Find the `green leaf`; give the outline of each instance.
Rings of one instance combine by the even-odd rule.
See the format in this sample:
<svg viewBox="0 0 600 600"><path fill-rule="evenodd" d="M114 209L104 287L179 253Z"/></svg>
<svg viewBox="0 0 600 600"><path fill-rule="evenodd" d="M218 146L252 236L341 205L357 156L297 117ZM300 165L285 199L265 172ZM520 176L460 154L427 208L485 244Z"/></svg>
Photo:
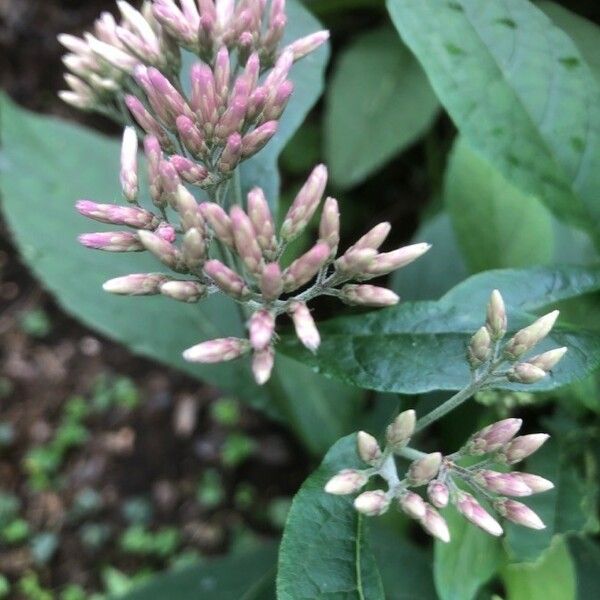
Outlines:
<svg viewBox="0 0 600 600"><path fill-rule="evenodd" d="M446 175L445 190L445 199L461 249L472 271L509 267L523 267L550 262L554 252L554 233L551 215L538 199L521 191L504 178L493 166L470 149L468 145L462 138L458 138L451 155Z"/></svg>
<svg viewBox="0 0 600 600"><path fill-rule="evenodd" d="M584 530L588 524L589 520L585 505L587 494L586 486L575 465L572 457L558 441L552 439L527 461L527 471L544 477L554 483L555 489L525 499L525 503L538 514L547 527L543 530L535 531L510 523L506 523L505 545L510 556L514 561L525 562L536 561L549 548L556 537L571 532L579 532Z"/></svg>
<svg viewBox="0 0 600 600"><path fill-rule="evenodd" d="M351 45L342 52L336 64L327 96L327 106L325 118L325 145L327 161L334 183L343 188L348 188L361 182L395 155L419 138L430 126L438 111L438 102L420 66L407 49L400 41L394 31L386 26L363 34L353 39Z"/></svg>
<svg viewBox="0 0 600 600"><path fill-rule="evenodd" d="M502 551L499 539L489 535L470 523L453 508L444 511L444 517L447 521L450 529L451 539L450 543L445 544L436 540L434 554L434 578L436 587L440 600L473 600L481 586L491 579L499 568L502 562Z"/></svg>
<svg viewBox="0 0 600 600"><path fill-rule="evenodd" d="M471 335L482 325L490 293L496 287L501 290L509 308L509 329L513 332L531 323L536 317L523 311L534 310L553 302L597 290L600 285L600 268L556 267L490 271L471 277L436 302L404 303L392 308L349 317L337 318L320 325L322 344L316 356L307 352L291 337L285 337L278 348L313 366L323 373L359 387L397 393L416 394L434 390L458 390L470 381L469 369L465 358L465 348ZM500 388L534 391L553 389L586 376L600 364L600 338L597 333L561 324L536 348L535 353L559 346L567 346L570 350L550 376L533 385L499 384Z"/></svg>
<svg viewBox="0 0 600 600"><path fill-rule="evenodd" d="M236 555L210 561L205 564L187 567L156 576L126 595L120 597L126 600L187 600L259 600L272 600L274 592L276 545L269 545L250 553L242 555Z"/></svg>
<svg viewBox="0 0 600 600"><path fill-rule="evenodd" d="M277 600L311 600L315 598L333 600L384 600L382 585L375 560L366 537L364 518L353 509L353 497L330 495L324 492L324 485L334 474L344 468L364 467L356 453L356 435L350 435L340 440L330 449L321 465L304 483L294 499L288 518L280 549L277 582Z"/></svg>
<svg viewBox="0 0 600 600"><path fill-rule="evenodd" d="M600 571L600 546L595 542L587 538L578 536L574 536L569 539L569 547L576 571L577 591L577 596L578 600L586 600L600 597L600 578L597 576Z"/></svg>
<svg viewBox="0 0 600 600"><path fill-rule="evenodd" d="M573 562L564 539L556 539L550 548L536 563L513 564L506 566L503 575L508 600L576 600L576 575ZM586 596L590 599L594 596Z"/></svg>
<svg viewBox="0 0 600 600"><path fill-rule="evenodd" d="M438 97L469 144L515 185L546 202L554 213L596 233L600 232L600 204L597 200L597 191L600 187L600 87L575 44L539 10L526 0L504 0L500 2L481 2L477 0L388 0L388 9L401 36L422 64Z"/></svg>

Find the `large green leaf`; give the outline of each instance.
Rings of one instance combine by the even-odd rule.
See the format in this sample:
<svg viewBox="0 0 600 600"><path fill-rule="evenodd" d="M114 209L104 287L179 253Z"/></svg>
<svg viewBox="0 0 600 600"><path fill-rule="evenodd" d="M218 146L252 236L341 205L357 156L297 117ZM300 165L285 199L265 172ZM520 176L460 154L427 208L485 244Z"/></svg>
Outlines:
<svg viewBox="0 0 600 600"><path fill-rule="evenodd" d="M325 150L333 181L340 187L347 188L361 182L396 154L416 140L431 124L438 110L438 102L420 66L392 29L385 27L361 35L353 39L351 45L342 52L336 64L327 96L327 109L325 117Z"/></svg>
<svg viewBox="0 0 600 600"><path fill-rule="evenodd" d="M464 387L471 380L465 356L465 348L471 335L482 325L490 293L496 287L501 290L509 308L509 328L512 333L532 322L536 318L523 310L534 310L553 302L597 290L600 286L600 268L557 267L490 271L471 277L436 302L405 303L389 309L370 312L362 315L338 318L320 325L322 343L318 353L313 356L306 352L289 336L280 343L280 349L307 362L323 373L360 387L391 392L414 394L435 390L455 390ZM533 385L502 384L498 386L511 389L549 390L584 377L600 364L600 338L596 333L566 325L560 325L536 348L536 352L559 346L567 346L570 350L550 376Z"/></svg>
<svg viewBox="0 0 600 600"><path fill-rule="evenodd" d="M472 271L509 267L516 268L549 263L554 252L554 235L552 217L544 205L536 198L511 185L493 166L470 149L462 138L458 138L449 161L445 185L445 201L452 220L459 244Z"/></svg>
<svg viewBox="0 0 600 600"><path fill-rule="evenodd" d="M600 571L600 547L597 542L584 537L574 536L569 539L569 547L576 569L577 591L577 596L578 600L586 600L600 597L600 578L597 576Z"/></svg>
<svg viewBox="0 0 600 600"><path fill-rule="evenodd" d="M434 578L436 587L440 600L473 600L481 586L493 577L502 563L503 555L499 539L489 535L470 523L452 507L444 511L444 516L448 523L451 535L450 543L435 542L434 561Z"/></svg>
<svg viewBox="0 0 600 600"><path fill-rule="evenodd" d="M342 469L363 466L356 453L356 435L350 435L338 441L329 451L320 467L307 479L294 499L287 521L280 549L277 582L277 600L312 600L317 598L325 600L384 600L382 585L375 560L366 537L364 518L354 510L351 497L328 495L323 488L329 478Z"/></svg>
<svg viewBox="0 0 600 600"><path fill-rule="evenodd" d="M272 544L250 553L217 559L198 566L191 566L156 576L122 598L126 600L188 600L260 600L274 600L274 590L276 554L276 545Z"/></svg>
<svg viewBox="0 0 600 600"><path fill-rule="evenodd" d="M548 551L536 563L512 564L506 567L503 574L503 580L506 588L508 600L576 600L576 579L574 566L567 545L563 539L557 538Z"/></svg>
<svg viewBox="0 0 600 600"><path fill-rule="evenodd" d="M500 0L494 3L472 0L387 0L388 9L403 39L422 64L440 100L469 144L517 186L545 201L554 212L597 234L600 230L600 204L597 199L600 186L600 87L578 49L565 33L553 25L551 20L527 0Z"/></svg>

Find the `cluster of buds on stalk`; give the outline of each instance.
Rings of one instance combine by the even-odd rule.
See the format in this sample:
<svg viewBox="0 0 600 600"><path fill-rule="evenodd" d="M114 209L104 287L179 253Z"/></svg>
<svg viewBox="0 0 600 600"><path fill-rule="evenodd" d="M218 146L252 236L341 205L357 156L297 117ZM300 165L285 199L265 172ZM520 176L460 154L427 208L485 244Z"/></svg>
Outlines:
<svg viewBox="0 0 600 600"><path fill-rule="evenodd" d="M427 533L444 542L450 542L450 532L446 521L439 510L451 505L467 520L493 536L502 536L503 530L495 515L531 529L543 529L545 525L536 513L523 503L514 499L547 491L554 487L551 482L537 475L506 470L539 449L548 438L548 434L533 434L516 436L522 424L521 419L509 418L492 424L474 434L460 450L445 457L439 452L424 454L407 446L415 428L415 411L409 410L401 413L386 430L386 446L382 450L374 437L362 431L357 434L357 450L359 457L369 466L364 469L344 469L332 477L324 488L329 494L344 495L360 492L372 477L386 481L387 489L365 490L354 499L354 508L366 516L377 516L386 512L392 504L408 516L418 522ZM396 456L412 459L402 478L399 474ZM473 465L473 457L481 457L480 461ZM462 459L467 459L468 466L461 466Z"/></svg>
<svg viewBox="0 0 600 600"><path fill-rule="evenodd" d="M526 358L525 355L529 352L550 333L560 312L555 310L541 317L530 325L516 332L508 341L504 342L507 331L507 321L505 305L499 290L493 290L487 308L486 322L471 338L467 351L467 356L475 381L485 381L489 386L501 380L507 380L514 383L533 384L547 376L563 357L567 350L566 346L557 348ZM502 370L507 364L508 368Z"/></svg>

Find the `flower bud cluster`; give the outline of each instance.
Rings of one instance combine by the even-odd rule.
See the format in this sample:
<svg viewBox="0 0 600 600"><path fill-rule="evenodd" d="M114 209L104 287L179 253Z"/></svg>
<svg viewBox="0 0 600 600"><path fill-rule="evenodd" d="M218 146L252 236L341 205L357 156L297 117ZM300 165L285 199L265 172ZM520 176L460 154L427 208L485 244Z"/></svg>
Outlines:
<svg viewBox="0 0 600 600"><path fill-rule="evenodd" d="M438 510L452 504L459 513L472 523L493 536L501 536L504 530L492 512L517 524L534 529L541 529L545 527L539 516L524 504L514 499L548 491L554 487L551 482L537 475L515 471L491 470L491 466L511 465L536 452L549 436L545 434L534 434L515 437L522 424L521 419L507 419L495 423L475 433L460 451L445 457L439 452L425 454L406 447L415 428L415 412L408 410L400 414L387 429L385 449L381 449L374 437L364 431L357 434L357 454L369 466L364 469L344 469L332 477L325 486L326 493L341 495L353 494L361 491L373 476L385 480L389 488L364 491L355 498L354 506L357 511L368 516L377 516L386 512L393 503L405 514L419 523L427 533L444 542L450 542L450 531L444 518ZM413 458L401 480L398 473L395 455ZM482 456L482 461L461 467L460 460L470 456ZM494 511L484 507L475 495L481 497ZM414 488L425 488L422 496Z"/></svg>
<svg viewBox="0 0 600 600"><path fill-rule="evenodd" d="M530 351L550 333L559 314L558 309L541 317L529 326L517 331L506 343L501 342L507 333L507 320L504 302L499 291L493 290L487 309L486 323L471 338L467 351L468 360L475 377L487 376L495 372L502 364L508 363L512 366L500 376L511 382L525 384L532 384L547 376L568 350L563 346L523 360L524 355Z"/></svg>

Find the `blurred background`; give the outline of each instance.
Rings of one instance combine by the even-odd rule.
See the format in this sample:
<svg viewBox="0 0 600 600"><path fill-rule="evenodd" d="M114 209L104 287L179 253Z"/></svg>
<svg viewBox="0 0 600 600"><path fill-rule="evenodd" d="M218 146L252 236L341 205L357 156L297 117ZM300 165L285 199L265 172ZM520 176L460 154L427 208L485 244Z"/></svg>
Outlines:
<svg viewBox="0 0 600 600"><path fill-rule="evenodd" d="M31 274L12 244L10 233L0 219L0 598L7 596L8 581L16 582L17 597L45 600L59 589L63 600L87 598L91 592L121 594L154 571L201 557L252 547L257 539L274 537L281 531L291 497L316 463L291 431L236 400L166 367L135 356L67 316ZM392 222L396 243L408 242L430 215L439 215L445 168L455 134L454 127L425 88L412 130L399 136L383 116L388 101L390 120L399 109L410 111L414 96L403 99L406 86L425 86L421 74L396 82L392 74L407 67L407 52L391 28L382 0L314 0L304 2L332 33L332 52L325 95L281 157L284 197L290 198L315 163L327 161L333 174L329 192L340 200L344 213L344 237L348 240L383 219ZM80 35L104 9L117 13L113 0L0 0L0 89L25 108L79 122L114 137L121 131L108 120L72 110L55 95L63 86L62 50L55 38L60 31ZM384 68L370 97L358 106L353 118L364 128L346 138L351 125L338 113L337 102L359 94L366 76L396 45L399 58ZM431 270L421 283L421 297L436 297L475 268L458 261L449 265L451 278ZM600 4L582 0L560 4L600 25ZM382 147L365 149L360 142L382 125L393 133ZM372 152L372 160L361 170L355 169L354 156ZM353 71L357 53L368 58L363 71ZM404 283L415 288L406 295L418 297L417 284L409 272ZM319 304L320 317L331 316L334 304ZM522 266L499 254L497 266Z"/></svg>

